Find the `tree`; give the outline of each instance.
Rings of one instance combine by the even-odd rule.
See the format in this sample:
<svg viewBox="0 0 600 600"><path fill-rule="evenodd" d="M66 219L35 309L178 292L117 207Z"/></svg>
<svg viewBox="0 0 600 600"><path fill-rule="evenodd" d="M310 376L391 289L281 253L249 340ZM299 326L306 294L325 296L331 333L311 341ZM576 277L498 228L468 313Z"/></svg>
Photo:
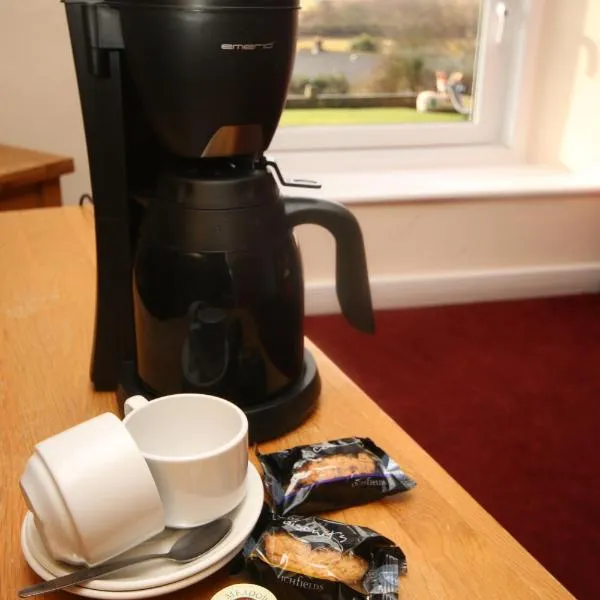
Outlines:
<svg viewBox="0 0 600 600"><path fill-rule="evenodd" d="M347 79L344 75L338 74L321 75L311 78L303 76L298 76L293 78L289 89L290 93L295 94L305 94L309 86L311 92L318 95L323 94L344 94L348 93L350 87Z"/></svg>
<svg viewBox="0 0 600 600"><path fill-rule="evenodd" d="M426 73L424 58L418 54L409 54L396 52L385 57L377 71L369 87L372 91L379 92L395 93L401 91L405 91L420 92L424 87L424 77Z"/></svg>
<svg viewBox="0 0 600 600"><path fill-rule="evenodd" d="M376 40L370 35L366 33L363 33L352 41L351 46L351 51L355 52L374 53L378 51L378 45Z"/></svg>

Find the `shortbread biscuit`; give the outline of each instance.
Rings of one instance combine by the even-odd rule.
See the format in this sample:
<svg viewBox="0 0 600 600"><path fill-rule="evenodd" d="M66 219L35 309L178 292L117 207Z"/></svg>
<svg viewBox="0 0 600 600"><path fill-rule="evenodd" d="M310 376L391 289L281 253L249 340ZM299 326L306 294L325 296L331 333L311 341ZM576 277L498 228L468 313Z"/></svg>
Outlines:
<svg viewBox="0 0 600 600"><path fill-rule="evenodd" d="M364 451L357 454L338 454L308 461L295 471L286 491L286 495L292 492L299 487L311 485L323 481L352 476L373 474L376 470L376 464L374 459Z"/></svg>
<svg viewBox="0 0 600 600"><path fill-rule="evenodd" d="M340 552L332 549L322 548L312 549L309 543L301 541L285 533L270 533L264 536L264 543L266 559L272 566L315 578L344 583L350 587L355 586L361 582L367 571L369 565L363 558L347 552Z"/></svg>

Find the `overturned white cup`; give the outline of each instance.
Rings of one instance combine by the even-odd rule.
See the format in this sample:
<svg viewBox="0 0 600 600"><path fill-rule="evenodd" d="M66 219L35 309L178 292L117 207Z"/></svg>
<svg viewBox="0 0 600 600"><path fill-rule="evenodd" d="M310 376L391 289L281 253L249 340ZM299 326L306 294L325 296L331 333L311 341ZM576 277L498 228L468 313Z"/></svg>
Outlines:
<svg viewBox="0 0 600 600"><path fill-rule="evenodd" d="M149 539L164 529L164 511L158 490L148 466L131 435L120 419L112 413L105 413L68 429L37 444L33 454L28 461L20 482L23 495L34 516L37 529L49 552L55 559L74 564L86 564L90 566L103 562Z"/></svg>

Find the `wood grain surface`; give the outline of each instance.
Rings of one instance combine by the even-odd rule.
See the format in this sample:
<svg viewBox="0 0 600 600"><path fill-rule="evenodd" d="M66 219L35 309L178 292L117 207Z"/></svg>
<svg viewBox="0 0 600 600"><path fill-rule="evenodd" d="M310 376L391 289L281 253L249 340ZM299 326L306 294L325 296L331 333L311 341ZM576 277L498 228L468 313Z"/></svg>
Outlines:
<svg viewBox="0 0 600 600"><path fill-rule="evenodd" d="M67 157L4 145L0 145L0 211L41 207L60 206L62 201L59 177L74 171L73 159Z"/></svg>
<svg viewBox="0 0 600 600"><path fill-rule="evenodd" d="M36 183L43 180L55 179L74 170L73 160L68 157L0 144L0 185Z"/></svg>
<svg viewBox="0 0 600 600"><path fill-rule="evenodd" d="M118 412L113 394L93 392L88 375L92 338L95 295L95 266L92 208L69 207L0 213L0 514L3 540L0 579L0 599L14 598L18 589L39 580L22 557L19 539L21 524L26 511L17 483L34 443L79 422L106 411ZM527 599L549 600L573 597L490 516L449 475L319 350L308 342L315 354L323 383L319 409L304 426L286 436L261 446L262 452L351 435L370 436L419 482L417 488L405 495L327 515L344 521L369 526L396 541L408 556L408 574L401 580L401 600L466 600ZM169 596L180 599L208 599L221 587L239 581L220 572L207 580ZM66 592L58 592L53 598L68 598ZM519 497L509 497L506 502L520 502Z"/></svg>

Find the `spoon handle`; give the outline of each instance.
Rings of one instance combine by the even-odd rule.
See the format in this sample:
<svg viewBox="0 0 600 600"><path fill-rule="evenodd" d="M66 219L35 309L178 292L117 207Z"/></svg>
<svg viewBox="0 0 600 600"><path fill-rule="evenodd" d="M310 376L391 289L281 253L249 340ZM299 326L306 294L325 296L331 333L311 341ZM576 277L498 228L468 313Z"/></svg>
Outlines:
<svg viewBox="0 0 600 600"><path fill-rule="evenodd" d="M132 565L154 559L165 558L166 554L148 554L119 560L89 568L84 568L68 575L63 576L38 584L33 585L22 589L18 592L19 597L24 598L43 594L95 579L122 569Z"/></svg>

